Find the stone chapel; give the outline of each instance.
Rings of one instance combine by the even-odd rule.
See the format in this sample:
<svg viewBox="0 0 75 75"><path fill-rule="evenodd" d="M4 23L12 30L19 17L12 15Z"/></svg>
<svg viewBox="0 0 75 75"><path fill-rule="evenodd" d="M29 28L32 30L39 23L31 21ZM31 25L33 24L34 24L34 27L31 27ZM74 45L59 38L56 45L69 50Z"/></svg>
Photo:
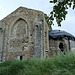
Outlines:
<svg viewBox="0 0 75 75"><path fill-rule="evenodd" d="M20 7L13 12L0 21L0 61L12 60L16 59L20 60L28 58L28 59L35 58L45 58L45 51L49 50L49 48L48 43L49 45L48 38L48 32L49 28L46 22L45 18L45 14L41 11L30 9L24 7Z"/></svg>
<svg viewBox="0 0 75 75"><path fill-rule="evenodd" d="M41 11L36 10L23 7L20 7L14 11L10 14L1 20L0 21L0 62L2 62L8 60L16 60L33 59L39 59L48 58L55 54L56 54L67 51L74 50L75 50L75 37L72 35L68 33L66 35L66 31L64 34L64 31L56 30L51 30L46 22L45 16L46 17L45 13L44 13ZM72 40L73 38L73 42ZM63 47L63 51L62 49Z"/></svg>

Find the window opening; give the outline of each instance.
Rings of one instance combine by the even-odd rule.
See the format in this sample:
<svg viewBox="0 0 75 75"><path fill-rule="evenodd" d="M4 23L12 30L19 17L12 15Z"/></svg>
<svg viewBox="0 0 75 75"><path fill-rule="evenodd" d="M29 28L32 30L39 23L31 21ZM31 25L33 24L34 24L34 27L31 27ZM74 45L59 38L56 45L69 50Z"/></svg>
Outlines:
<svg viewBox="0 0 75 75"><path fill-rule="evenodd" d="M23 58L23 56L20 56L20 60L24 59Z"/></svg>
<svg viewBox="0 0 75 75"><path fill-rule="evenodd" d="M65 52L64 51L63 43L61 43L60 42L59 47L61 51L61 52Z"/></svg>
<svg viewBox="0 0 75 75"><path fill-rule="evenodd" d="M21 56L17 56L18 61L19 60L22 60L23 58L22 54Z"/></svg>

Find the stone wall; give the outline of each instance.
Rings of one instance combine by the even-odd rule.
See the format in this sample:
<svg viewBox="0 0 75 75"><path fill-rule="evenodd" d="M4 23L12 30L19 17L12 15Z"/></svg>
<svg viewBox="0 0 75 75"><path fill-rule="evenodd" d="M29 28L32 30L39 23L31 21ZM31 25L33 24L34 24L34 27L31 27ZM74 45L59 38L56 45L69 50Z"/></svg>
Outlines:
<svg viewBox="0 0 75 75"><path fill-rule="evenodd" d="M45 20L45 14L43 12L35 10L22 7L20 7L6 17L0 21L0 25L1 23L5 23L4 24L5 35L4 39L5 37L4 44L5 44L4 47L4 54L5 60L12 60L16 58L16 55L22 55L22 52L24 56L22 57L25 58L44 58L45 54L45 50L48 50L49 49L48 46L49 48L48 43L48 26Z"/></svg>
<svg viewBox="0 0 75 75"><path fill-rule="evenodd" d="M75 51L75 41L71 40L70 41L70 49L71 51Z"/></svg>
<svg viewBox="0 0 75 75"><path fill-rule="evenodd" d="M62 43L63 45L64 52L68 51L69 50L68 47L68 43L67 45L68 41L64 40L56 40L50 39L49 42L49 47L48 56L50 57L54 55L56 55L63 52L61 50L59 47L59 44ZM66 41L66 42L65 43L65 41Z"/></svg>

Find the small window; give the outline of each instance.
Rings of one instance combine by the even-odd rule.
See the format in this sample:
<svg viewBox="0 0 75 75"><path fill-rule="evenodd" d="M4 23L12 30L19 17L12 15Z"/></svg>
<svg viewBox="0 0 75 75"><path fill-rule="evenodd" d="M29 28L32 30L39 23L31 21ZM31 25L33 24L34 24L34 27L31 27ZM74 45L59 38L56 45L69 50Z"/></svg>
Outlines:
<svg viewBox="0 0 75 75"><path fill-rule="evenodd" d="M38 28L38 25L36 25L36 28Z"/></svg>
<svg viewBox="0 0 75 75"><path fill-rule="evenodd" d="M23 60L23 56L21 55L19 56L17 56L18 61L19 60Z"/></svg>
<svg viewBox="0 0 75 75"><path fill-rule="evenodd" d="M62 53L64 50L63 43L61 43L60 42L59 47Z"/></svg>
<svg viewBox="0 0 75 75"><path fill-rule="evenodd" d="M20 60L24 59L23 58L23 56L20 56Z"/></svg>

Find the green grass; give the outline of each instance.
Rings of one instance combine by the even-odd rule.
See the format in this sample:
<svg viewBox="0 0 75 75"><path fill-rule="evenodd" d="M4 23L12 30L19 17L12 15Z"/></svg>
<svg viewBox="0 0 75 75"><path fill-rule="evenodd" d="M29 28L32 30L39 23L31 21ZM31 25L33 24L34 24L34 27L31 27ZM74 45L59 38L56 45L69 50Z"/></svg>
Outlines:
<svg viewBox="0 0 75 75"><path fill-rule="evenodd" d="M16 60L12 61L6 61L2 63L0 63L0 75L75 75L75 54L73 53L69 53L65 55L61 55L55 56L49 59L45 59L41 60L40 59L38 60L34 59L36 60L32 59L34 60L28 60L20 61Z"/></svg>

